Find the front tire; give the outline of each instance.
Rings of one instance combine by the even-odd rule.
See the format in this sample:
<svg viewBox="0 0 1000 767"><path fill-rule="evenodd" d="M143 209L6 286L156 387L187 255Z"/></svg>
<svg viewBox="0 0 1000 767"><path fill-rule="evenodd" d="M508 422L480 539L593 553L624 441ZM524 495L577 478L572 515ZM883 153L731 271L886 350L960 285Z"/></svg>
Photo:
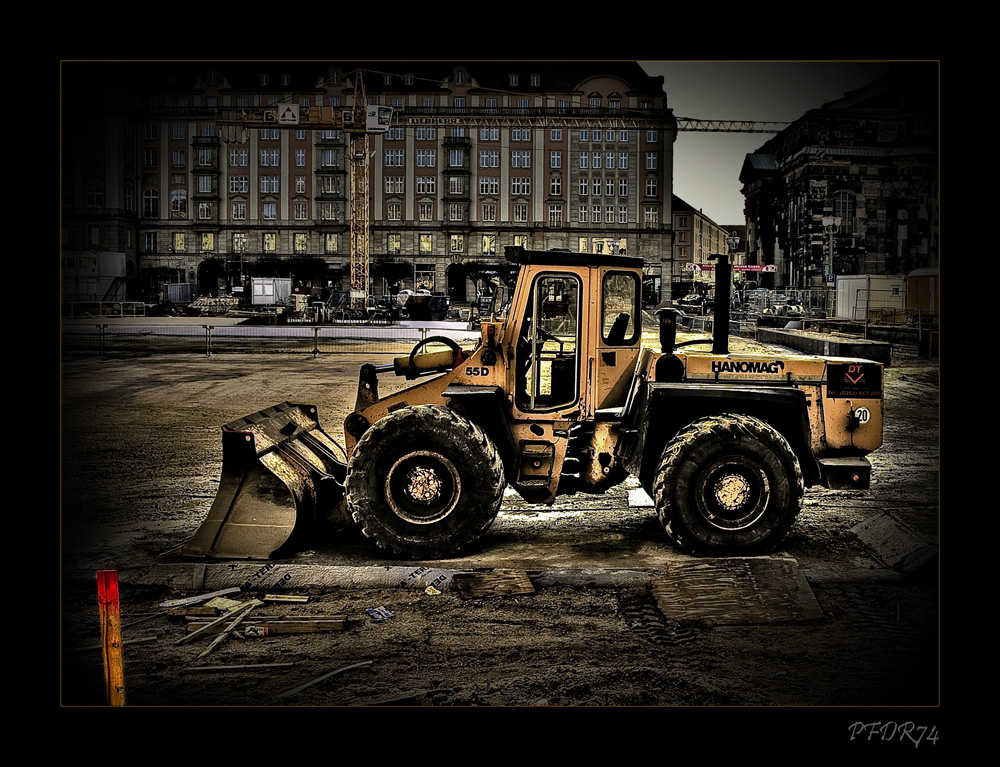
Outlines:
<svg viewBox="0 0 1000 767"><path fill-rule="evenodd" d="M446 408L438 406L417 406L400 410L375 423L356 444L349 465L347 479L347 500L356 524L382 549L411 558L439 558L454 555L480 538L491 527L499 510L506 484L502 464L496 446L476 424Z"/></svg>
<svg viewBox="0 0 1000 767"><path fill-rule="evenodd" d="M738 414L730 414L701 419L676 436L665 448L656 475L654 490L658 518L673 541L689 553L711 555L753 555L772 550L784 539L800 510L803 493L803 480L798 460L786 439L769 425L755 418Z"/></svg>

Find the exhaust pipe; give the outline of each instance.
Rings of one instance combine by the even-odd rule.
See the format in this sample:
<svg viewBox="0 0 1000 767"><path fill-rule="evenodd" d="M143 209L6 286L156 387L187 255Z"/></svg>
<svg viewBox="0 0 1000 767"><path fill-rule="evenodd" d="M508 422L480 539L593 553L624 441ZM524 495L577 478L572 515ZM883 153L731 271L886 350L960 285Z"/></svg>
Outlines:
<svg viewBox="0 0 1000 767"><path fill-rule="evenodd" d="M713 254L710 259L719 259L715 271L715 306L713 324L713 354L719 354L724 355L729 353L729 347L728 343L731 306L732 282L732 268L727 254Z"/></svg>

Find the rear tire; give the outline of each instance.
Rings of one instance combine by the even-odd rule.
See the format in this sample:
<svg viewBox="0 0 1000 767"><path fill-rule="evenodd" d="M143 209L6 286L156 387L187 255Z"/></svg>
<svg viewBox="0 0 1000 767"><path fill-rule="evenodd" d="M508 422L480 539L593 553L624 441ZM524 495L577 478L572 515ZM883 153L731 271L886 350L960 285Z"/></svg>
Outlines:
<svg viewBox="0 0 1000 767"><path fill-rule="evenodd" d="M657 470L653 493L660 522L675 543L690 553L713 555L753 555L771 550L783 540L800 510L803 493L803 481L798 459L783 436L764 422L746 415L730 414L701 419L679 434L666 446Z"/></svg>
<svg viewBox="0 0 1000 767"><path fill-rule="evenodd" d="M356 444L347 474L348 502L353 518L365 535L386 551L414 558L440 558L453 555L480 538L495 521L506 484L501 460L494 444L476 424L441 406L417 406L400 410L375 423Z"/></svg>

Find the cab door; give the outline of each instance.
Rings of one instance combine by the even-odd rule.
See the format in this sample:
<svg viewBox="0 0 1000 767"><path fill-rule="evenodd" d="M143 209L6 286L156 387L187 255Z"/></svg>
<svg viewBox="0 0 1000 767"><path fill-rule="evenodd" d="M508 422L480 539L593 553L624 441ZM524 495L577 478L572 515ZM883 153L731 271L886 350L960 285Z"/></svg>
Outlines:
<svg viewBox="0 0 1000 767"><path fill-rule="evenodd" d="M591 401L595 410L621 408L627 398L641 345L641 277L636 271L608 268L601 270L600 279L595 279L592 286L596 342L594 366L595 372Z"/></svg>
<svg viewBox="0 0 1000 767"><path fill-rule="evenodd" d="M540 271L530 279L527 295L516 309L520 313L516 338L507 350L514 363L508 370L513 379L511 435L516 455L512 475L507 478L523 497L531 501L549 503L555 498L572 427L586 409L586 391L584 379L584 352L588 327L585 303L589 296L585 271L581 274L573 271Z"/></svg>

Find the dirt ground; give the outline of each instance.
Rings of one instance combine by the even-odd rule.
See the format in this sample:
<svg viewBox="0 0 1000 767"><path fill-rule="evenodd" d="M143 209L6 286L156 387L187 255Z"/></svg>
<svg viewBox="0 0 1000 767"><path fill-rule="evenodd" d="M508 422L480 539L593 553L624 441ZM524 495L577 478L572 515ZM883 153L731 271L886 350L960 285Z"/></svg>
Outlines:
<svg viewBox="0 0 1000 767"><path fill-rule="evenodd" d="M317 359L284 355L77 357L63 359L61 485L62 560L60 702L64 707L105 703L95 571L114 568L122 579L125 691L130 706L728 706L837 707L844 728L858 719L854 706L930 707L905 716L932 726L940 697L938 572L936 562L903 574L881 562L857 531L866 521L889 514L922 540L938 543L939 394L937 365L911 360L886 369L886 445L873 456L874 482L870 493L809 489L802 515L777 558L793 562L817 611L738 622L681 618L664 611L653 586L666 571L700 562L672 549L650 508L629 503L634 485L540 510L509 496L494 527L476 550L457 560L418 564L450 571L527 573L533 592L466 596L450 581L433 591L414 581L391 585L306 583L292 590L308 602L257 606L252 619L344 615L342 630L258 637L231 636L202 658L210 639L176 644L185 634L184 620L165 617L162 601L194 593L176 581L149 583L136 573L185 566L160 554L185 541L199 525L214 497L221 463L220 424L283 400L316 403L324 426L335 436L354 399L358 365L372 356L337 355ZM387 561L354 532L328 539L276 565L300 570L355 567L377 572L414 563ZM382 607L393 615L377 621L367 610Z"/></svg>

